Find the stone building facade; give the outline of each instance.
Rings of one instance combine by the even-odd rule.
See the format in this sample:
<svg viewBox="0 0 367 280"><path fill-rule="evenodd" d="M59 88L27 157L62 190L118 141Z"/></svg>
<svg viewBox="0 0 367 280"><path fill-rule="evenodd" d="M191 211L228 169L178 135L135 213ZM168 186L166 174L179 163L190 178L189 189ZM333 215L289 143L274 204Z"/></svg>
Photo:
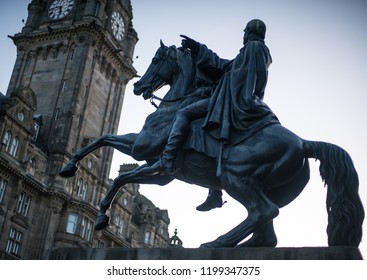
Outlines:
<svg viewBox="0 0 367 280"><path fill-rule="evenodd" d="M110 211L111 225L105 230L96 233L93 228L100 201L105 194L111 181L109 177L113 152L112 148L102 148L92 153L80 162L76 176L66 179L59 177L58 172L76 150L105 133L116 134L120 116L126 85L136 74L132 58L138 38L132 24L132 9L130 0L32 0L28 7L28 17L22 30L11 37L17 49L17 57L6 95L0 94L0 258L47 259L52 248L67 247L167 247L169 242L168 226L169 222L168 212L160 209L139 193L139 186L135 184L125 186L118 194ZM121 171L134 167L123 165Z"/></svg>

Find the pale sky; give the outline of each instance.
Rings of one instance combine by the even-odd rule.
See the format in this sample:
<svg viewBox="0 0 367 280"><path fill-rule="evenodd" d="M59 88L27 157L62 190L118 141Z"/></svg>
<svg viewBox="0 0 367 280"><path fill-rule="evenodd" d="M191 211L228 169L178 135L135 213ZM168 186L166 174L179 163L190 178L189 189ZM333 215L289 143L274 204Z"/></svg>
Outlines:
<svg viewBox="0 0 367 280"><path fill-rule="evenodd" d="M248 21L254 18L261 18L267 25L266 43L272 55L273 63L269 69L269 79L264 100L277 115L283 125L305 139L329 142L342 147L351 155L359 175L361 199L365 205L367 197L367 147L367 137L365 121L367 117L367 78L365 64L367 60L367 2L362 0L258 1L236 0L218 1L200 0L175 1L169 0L145 1L132 0L134 18L133 23L139 37L135 52L134 68L143 76L162 38L166 45L180 45L181 39L178 34L185 34L206 45L223 58L231 59L235 57L242 46L243 29ZM195 211L195 207L206 199L207 189L175 181L167 186L141 186L140 191L162 209L168 209L171 221L170 233L176 228L185 248L197 247L202 243L213 240L231 229L247 217L244 208L224 193L224 199L228 201L222 208L203 213ZM326 190L319 175L318 163L311 159L311 179L302 194L289 205L281 209L280 214L275 220L275 228L278 238L278 247L327 246ZM2 24L0 31L0 59L1 63L0 90L5 94L15 59L16 51L11 40L6 37L21 31L22 19L26 19L28 0L0 2L0 17ZM132 94L133 79L129 84L126 92L118 134L140 131L146 116L154 110L150 103ZM116 151L110 178L116 177L119 164L136 162L131 158ZM360 248L363 254L367 256L367 241L364 235ZM366 222L363 230L366 234Z"/></svg>

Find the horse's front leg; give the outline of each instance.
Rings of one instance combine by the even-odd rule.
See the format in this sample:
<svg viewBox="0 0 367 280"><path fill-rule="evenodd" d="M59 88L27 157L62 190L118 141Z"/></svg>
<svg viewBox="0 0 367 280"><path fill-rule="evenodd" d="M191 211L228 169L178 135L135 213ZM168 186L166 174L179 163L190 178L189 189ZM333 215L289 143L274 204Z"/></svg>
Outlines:
<svg viewBox="0 0 367 280"><path fill-rule="evenodd" d="M114 148L127 155L131 155L131 150L136 138L137 138L137 134L131 133L124 135L117 135L107 134L100 137L91 143L82 148L79 149L63 168L59 173L60 176L67 178L74 176L78 169L77 162L81 160L89 154L95 150L101 147L105 146L109 146Z"/></svg>
<svg viewBox="0 0 367 280"><path fill-rule="evenodd" d="M115 179L109 189L106 195L100 204L100 209L96 219L95 230L101 230L107 227L109 222L109 218L106 212L110 207L117 193L122 186L129 183L148 184L152 184L165 185L172 181L174 178L167 176L155 175L157 176L144 176L139 174L139 170L145 167L147 165L143 165L129 172L122 174Z"/></svg>

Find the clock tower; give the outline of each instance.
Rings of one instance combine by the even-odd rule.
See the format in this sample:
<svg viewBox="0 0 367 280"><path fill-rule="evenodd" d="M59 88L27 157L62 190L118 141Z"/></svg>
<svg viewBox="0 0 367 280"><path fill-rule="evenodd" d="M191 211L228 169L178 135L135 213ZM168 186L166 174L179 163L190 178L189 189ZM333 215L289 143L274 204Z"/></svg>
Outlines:
<svg viewBox="0 0 367 280"><path fill-rule="evenodd" d="M120 117L126 84L137 74L132 65L133 52L138 39L132 24L132 8L129 0L34 0L28 5L28 17L21 32L11 37L17 47L17 57L7 93L8 95L20 88L29 88L34 92L37 102L36 114L42 119L36 141L37 145L48 154L48 168L49 184L62 188L62 183L57 180L58 172L76 150L98 137L107 133L116 134ZM108 179L113 149L103 149L93 154L84 163L84 172L93 174L103 181Z"/></svg>
<svg viewBox="0 0 367 280"><path fill-rule="evenodd" d="M127 82L137 75L132 61L134 49L138 39L132 24L132 9L130 0L32 0L28 7L28 16L24 26L20 32L11 37L17 49L17 56L6 95L0 94L0 259L47 259L60 248L105 247L169 247L168 226L170 222L167 210L161 210L140 194L138 184L128 184L119 191L109 212L110 222L107 229L95 232L94 227L101 200L105 195L111 182L109 175L113 149L107 147L96 150L78 162L78 172L71 178L62 178L57 174L76 151L103 134L116 134ZM121 165L120 172L131 171L136 165Z"/></svg>

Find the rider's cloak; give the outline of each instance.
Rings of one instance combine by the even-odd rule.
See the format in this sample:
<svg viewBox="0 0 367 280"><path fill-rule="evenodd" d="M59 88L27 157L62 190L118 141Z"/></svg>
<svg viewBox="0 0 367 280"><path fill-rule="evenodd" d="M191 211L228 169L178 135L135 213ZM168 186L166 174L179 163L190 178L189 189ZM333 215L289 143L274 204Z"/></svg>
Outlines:
<svg viewBox="0 0 367 280"><path fill-rule="evenodd" d="M213 90L207 115L203 127L206 130L217 139L234 144L238 143L251 136L259 130L270 124L279 123L278 119L268 106L262 101L267 80L268 74L268 68L272 61L269 51L262 39L256 38L246 43L235 59L231 60L222 59L215 53L202 44L199 44L199 51L196 57L197 73L199 77L206 80L210 79L215 80L216 84Z"/></svg>

